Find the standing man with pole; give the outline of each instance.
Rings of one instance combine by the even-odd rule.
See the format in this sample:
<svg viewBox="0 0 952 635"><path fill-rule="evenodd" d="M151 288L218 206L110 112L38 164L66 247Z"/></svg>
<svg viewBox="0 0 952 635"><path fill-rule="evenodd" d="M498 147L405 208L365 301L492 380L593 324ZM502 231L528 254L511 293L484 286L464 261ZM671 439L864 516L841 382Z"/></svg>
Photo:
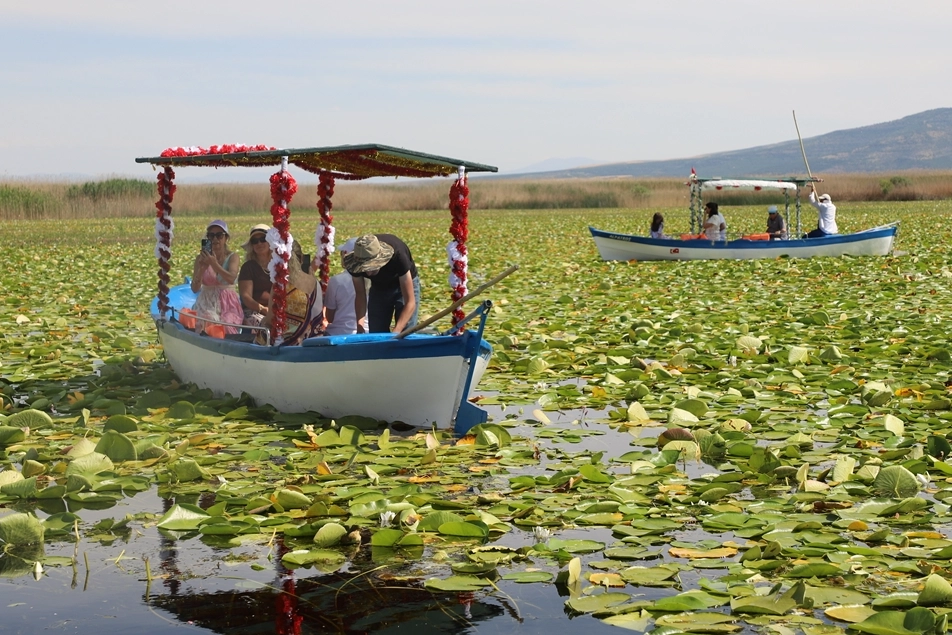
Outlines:
<svg viewBox="0 0 952 635"><path fill-rule="evenodd" d="M818 227L805 235L806 238L816 238L839 233L835 219L836 209L828 193L817 196L815 184L811 181L811 192L809 196L809 201L818 211ZM801 151L809 179L813 180L794 110L793 117ZM797 232L801 232L800 220L798 215Z"/></svg>

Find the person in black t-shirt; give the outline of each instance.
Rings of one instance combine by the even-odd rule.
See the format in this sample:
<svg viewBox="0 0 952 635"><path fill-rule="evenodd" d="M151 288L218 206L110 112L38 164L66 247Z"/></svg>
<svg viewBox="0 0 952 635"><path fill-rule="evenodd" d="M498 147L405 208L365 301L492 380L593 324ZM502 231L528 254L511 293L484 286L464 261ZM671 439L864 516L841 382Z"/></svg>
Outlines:
<svg viewBox="0 0 952 635"><path fill-rule="evenodd" d="M367 314L370 332L400 332L417 323L420 294L420 282L409 248L402 240L391 234L371 234L359 237L355 243L353 251L343 257L344 268L352 275L355 292L355 311L358 322L358 332L363 332L360 320ZM368 300L364 279L372 281Z"/></svg>

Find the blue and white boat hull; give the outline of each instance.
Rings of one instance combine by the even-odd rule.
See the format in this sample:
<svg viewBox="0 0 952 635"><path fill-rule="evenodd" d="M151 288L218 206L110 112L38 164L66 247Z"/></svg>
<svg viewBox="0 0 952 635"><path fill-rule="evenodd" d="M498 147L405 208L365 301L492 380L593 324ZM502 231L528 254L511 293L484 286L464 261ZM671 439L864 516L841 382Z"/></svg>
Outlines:
<svg viewBox="0 0 952 635"><path fill-rule="evenodd" d="M389 333L361 334L312 338L297 346L265 346L196 334L176 321L158 319L157 304L153 302L153 315L167 360L182 380L210 390L216 395L248 393L259 404L269 404L283 412L314 411L325 417L336 418L346 415L360 415L390 422L399 421L421 427L454 425L458 433L486 419L486 413L467 402L471 389L477 385L491 358L491 346L476 332L467 330L461 336L413 334L399 340ZM188 307L189 294L177 286L170 295L173 306Z"/></svg>
<svg viewBox="0 0 952 635"><path fill-rule="evenodd" d="M741 239L721 242L702 239L689 240L661 239L605 231L589 227L602 260L700 260L723 259L732 260L774 258L784 256L798 258L851 255L856 256L874 255L881 256L891 253L897 229L896 223L855 233L833 235L821 238L786 240L753 240Z"/></svg>

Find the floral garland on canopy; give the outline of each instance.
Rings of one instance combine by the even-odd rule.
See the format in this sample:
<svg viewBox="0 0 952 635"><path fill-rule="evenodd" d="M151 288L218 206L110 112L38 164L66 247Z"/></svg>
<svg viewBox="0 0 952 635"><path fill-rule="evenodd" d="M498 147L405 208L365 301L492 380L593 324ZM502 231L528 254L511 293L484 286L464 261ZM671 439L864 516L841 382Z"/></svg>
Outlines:
<svg viewBox="0 0 952 635"><path fill-rule="evenodd" d="M449 206L452 216L452 221L449 230L454 239L447 246L447 252L451 271L449 277L449 285L452 291L452 297L453 303L467 294L468 251L466 244L468 237L468 221L469 191L464 167L460 166L458 173L458 178L450 189ZM454 326L460 323L465 317L465 312L460 308L453 310L452 319ZM455 334L460 334L463 330L459 328Z"/></svg>
<svg viewBox="0 0 952 635"><path fill-rule="evenodd" d="M287 170L287 159L282 159L281 170L270 177L270 186L273 203L271 207L273 226L268 232L266 236L272 251L272 259L269 263L268 268L272 282L271 336L273 344L281 345L286 324L286 289L288 278L288 266L293 238L289 231L289 204L297 190L297 183Z"/></svg>
<svg viewBox="0 0 952 635"><path fill-rule="evenodd" d="M330 263L330 256L335 250L334 244L335 228L332 224L333 217L330 213L333 206L331 199L334 193L335 178L332 173L322 171L319 176L318 195L317 205L321 220L316 231L314 240L317 252L319 267L319 276L322 292L326 292L329 279Z"/></svg>
<svg viewBox="0 0 952 635"><path fill-rule="evenodd" d="M161 153L160 157L184 157L228 154L254 152L271 151L277 149L270 146L261 145L227 144L215 145L205 148L199 146L179 147L171 147L166 149Z"/></svg>
<svg viewBox="0 0 952 635"><path fill-rule="evenodd" d="M162 172L157 175L157 189L160 199L155 203L156 210L155 233L156 243L154 254L158 261L158 307L162 320L170 307L168 298L170 277L171 243L174 231L174 222L171 216L172 212L171 204L176 190L174 183L175 174L170 166L165 166Z"/></svg>

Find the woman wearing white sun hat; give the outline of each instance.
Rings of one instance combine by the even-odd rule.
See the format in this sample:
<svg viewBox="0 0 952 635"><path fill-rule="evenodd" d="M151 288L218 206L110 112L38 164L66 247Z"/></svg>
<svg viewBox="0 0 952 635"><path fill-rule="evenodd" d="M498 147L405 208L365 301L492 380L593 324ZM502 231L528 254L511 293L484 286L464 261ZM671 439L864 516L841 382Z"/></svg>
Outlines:
<svg viewBox="0 0 952 635"><path fill-rule="evenodd" d="M213 220L208 224L203 248L195 258L191 283L191 290L199 294L193 307L199 319L196 330L205 331L220 337L224 334L233 334L238 332L238 328L231 326L223 327L200 321L204 319L241 325L244 316L240 300L235 288L235 283L239 270L239 259L228 248L229 234L227 224L221 220Z"/></svg>

